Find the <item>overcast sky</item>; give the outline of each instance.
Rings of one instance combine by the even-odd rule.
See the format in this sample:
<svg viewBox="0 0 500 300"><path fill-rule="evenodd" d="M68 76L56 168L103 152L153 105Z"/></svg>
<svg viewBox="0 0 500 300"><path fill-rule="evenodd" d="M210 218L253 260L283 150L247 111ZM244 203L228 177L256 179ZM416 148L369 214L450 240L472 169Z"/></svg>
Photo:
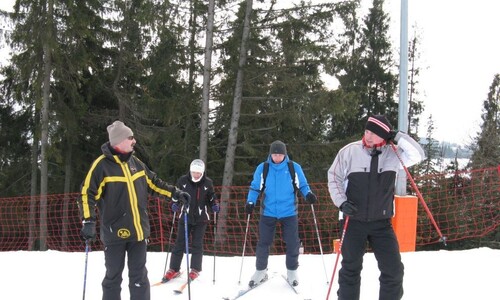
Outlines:
<svg viewBox="0 0 500 300"><path fill-rule="evenodd" d="M461 144L469 144L477 134L481 121L482 108L495 74L500 73L500 39L498 38L500 1L494 0L461 1L451 0L408 0L408 36L410 41L415 31L420 38L419 50L421 58L416 62L421 71L417 88L420 94L418 98L424 102L425 110L421 118L419 134L425 136L427 128L428 116L432 115L435 129L434 138L443 141L455 142ZM394 58L399 65L399 57L401 0L385 0L384 9L390 16L391 35L394 49ZM373 0L361 0L364 16L372 5ZM317 3L332 2L327 0L311 0Z"/></svg>
<svg viewBox="0 0 500 300"><path fill-rule="evenodd" d="M420 135L425 135L428 116L432 113L435 129L434 138L468 145L479 130L482 108L494 75L500 72L500 39L498 38L500 1L494 0L459 1L453 0L408 0L409 40L413 36L414 26L421 40L419 47L421 56L418 64L421 70L418 89L420 94L419 98L424 102L425 108L421 121ZM385 0L385 11L391 16L391 31L395 54L394 59L399 61L400 19L401 0ZM0 9L10 10L15 0L0 0ZM362 6L366 9L371 6L372 0L362 0ZM313 0L313 2L329 2L326 0ZM289 0L280 0L277 2L289 3Z"/></svg>
<svg viewBox="0 0 500 300"><path fill-rule="evenodd" d="M420 65L422 70L419 89L421 93L420 99L424 101L425 106L424 123L427 123L427 115L432 114L436 129L435 138L461 143L469 143L479 130L483 103L486 98L495 74L500 73L500 39L498 38L500 1L490 0L478 0L473 2L449 0L408 0L410 36L414 36L412 27L416 25L417 31L421 37L420 50L421 54ZM399 40L400 14L401 1L395 0L387 0L386 4L392 17L391 25L396 33L395 40L399 49ZM426 133L422 130L420 134Z"/></svg>

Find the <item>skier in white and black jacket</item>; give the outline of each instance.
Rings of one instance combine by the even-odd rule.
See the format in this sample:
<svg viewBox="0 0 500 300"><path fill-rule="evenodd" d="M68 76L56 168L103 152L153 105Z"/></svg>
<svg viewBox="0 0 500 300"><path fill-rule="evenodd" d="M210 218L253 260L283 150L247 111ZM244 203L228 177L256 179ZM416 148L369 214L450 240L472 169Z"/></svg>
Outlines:
<svg viewBox="0 0 500 300"><path fill-rule="evenodd" d="M340 215L341 220L347 214L350 218L342 246L341 252L343 257L339 274L339 281L338 300L357 300L360 296L360 287L363 256L366 250L366 242L368 241L375 255L381 273L379 299L390 300L402 299L403 291L403 281L404 269L399 251L399 246L391 222L394 212L394 198L395 182L398 171L403 168L398 157L388 142L392 141L397 143L397 151L404 164L408 167L422 161L425 157L423 149L414 139L402 132L394 131L384 115L376 115L368 118L363 139L349 144L340 150L328 171L328 186L330 195L333 202L341 210Z"/></svg>
<svg viewBox="0 0 500 300"><path fill-rule="evenodd" d="M212 180L206 176L204 163L201 159L196 159L191 162L188 174L181 176L177 181L176 186L181 190L188 193L191 197L188 207L181 207L176 204L172 204L172 210L179 213L179 221L176 240L170 263L170 268L164 276L163 281L165 282L178 276L184 252L186 248L185 239L184 213L187 212L188 226L188 235L191 235L190 247L191 258L189 278L193 280L197 277L202 270L203 248L203 240L210 217L208 207L210 207L213 212L218 213L220 209L214 189Z"/></svg>

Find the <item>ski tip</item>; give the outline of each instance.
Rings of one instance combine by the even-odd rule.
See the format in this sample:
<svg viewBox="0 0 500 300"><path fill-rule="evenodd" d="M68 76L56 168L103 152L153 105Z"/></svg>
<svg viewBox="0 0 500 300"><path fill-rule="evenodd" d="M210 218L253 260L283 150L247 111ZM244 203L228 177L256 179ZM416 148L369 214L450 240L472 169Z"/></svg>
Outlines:
<svg viewBox="0 0 500 300"><path fill-rule="evenodd" d="M178 295L178 294L182 294L183 292L179 290L174 290L174 293Z"/></svg>

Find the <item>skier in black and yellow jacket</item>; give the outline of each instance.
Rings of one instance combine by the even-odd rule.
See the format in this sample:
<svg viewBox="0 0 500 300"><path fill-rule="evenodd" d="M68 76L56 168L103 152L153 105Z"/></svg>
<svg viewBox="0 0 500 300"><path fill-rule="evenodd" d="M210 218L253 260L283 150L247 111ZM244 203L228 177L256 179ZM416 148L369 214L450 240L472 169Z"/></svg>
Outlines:
<svg viewBox="0 0 500 300"><path fill-rule="evenodd" d="M79 206L83 222L81 233L84 239L89 240L95 239L96 233L96 214L95 207L99 208L100 236L104 246L106 274L102 282L103 294L102 300L119 300L121 291L122 275L125 264L125 253L128 259L130 300L150 300L150 286L147 274L146 264L147 240L150 234L150 227L147 206L149 193L161 195L175 202L189 203L190 195L163 181L132 153L136 142L132 130L120 121L116 121L107 127L109 141L101 146L102 154L92 164L82 184Z"/></svg>

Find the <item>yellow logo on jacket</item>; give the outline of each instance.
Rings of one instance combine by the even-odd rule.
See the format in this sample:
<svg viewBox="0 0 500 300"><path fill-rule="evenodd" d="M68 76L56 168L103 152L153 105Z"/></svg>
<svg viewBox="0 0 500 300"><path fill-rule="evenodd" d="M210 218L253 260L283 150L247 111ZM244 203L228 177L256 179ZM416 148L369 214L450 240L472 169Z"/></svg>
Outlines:
<svg viewBox="0 0 500 300"><path fill-rule="evenodd" d="M123 239L129 238L130 236L131 235L129 230L124 228L122 228L117 231L118 238L119 237Z"/></svg>

